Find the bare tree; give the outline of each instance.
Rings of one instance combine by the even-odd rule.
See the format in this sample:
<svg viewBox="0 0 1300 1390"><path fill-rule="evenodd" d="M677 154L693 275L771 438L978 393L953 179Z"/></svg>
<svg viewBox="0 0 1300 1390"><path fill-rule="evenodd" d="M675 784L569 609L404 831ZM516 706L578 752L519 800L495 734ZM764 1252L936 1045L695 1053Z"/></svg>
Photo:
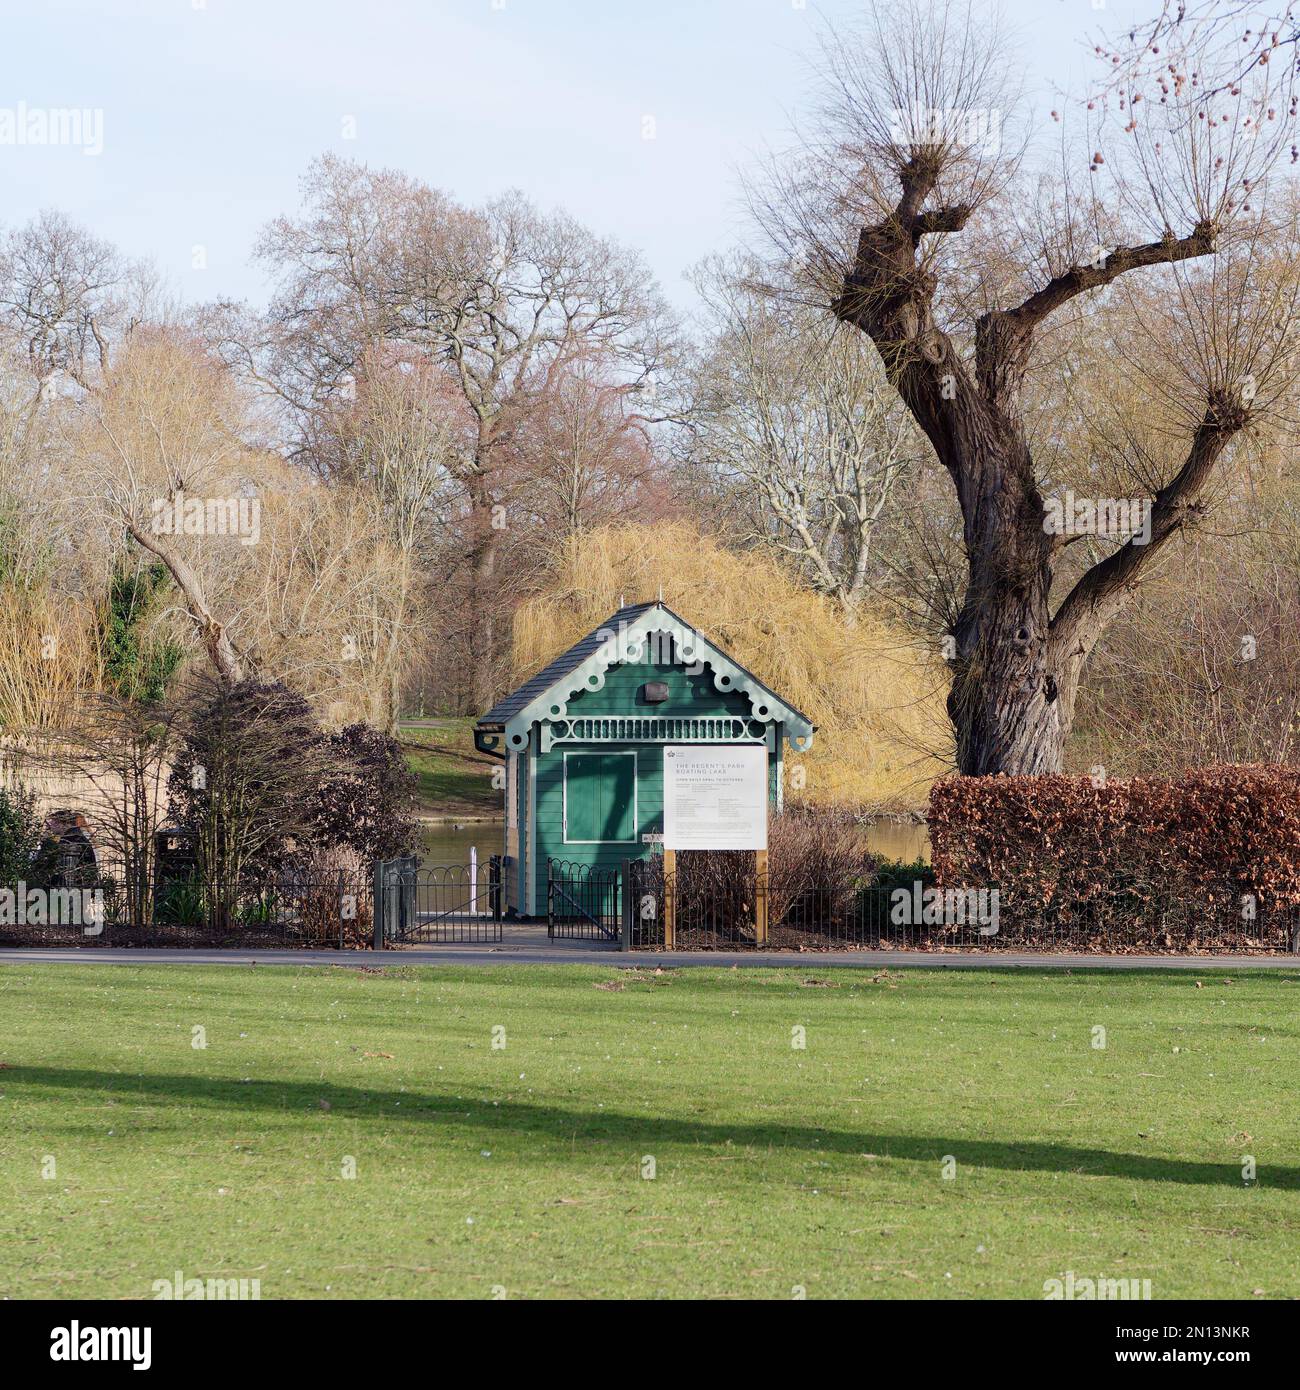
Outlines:
<svg viewBox="0 0 1300 1390"><path fill-rule="evenodd" d="M197 678L186 695L180 733L168 780L170 818L194 835L198 874L202 883L209 926L228 931L237 922L241 901L252 883L267 884L313 843L317 808L313 793L332 771L331 760L308 702L283 684L248 681L232 685L221 678Z"/></svg>
<svg viewBox="0 0 1300 1390"><path fill-rule="evenodd" d="M401 679L412 650L411 631L416 613L417 564L428 552L430 532L439 519L435 504L457 473L469 443L470 431L453 395L454 383L418 349L370 349L359 365L354 399L340 403L336 420L338 454L333 467L336 477L356 487L359 495L369 497L379 529L389 537L399 560L391 574L393 603L381 634L376 631L374 644L375 688L383 693L383 710L375 712L374 723L394 734L399 716Z"/></svg>
<svg viewBox="0 0 1300 1390"><path fill-rule="evenodd" d="M1126 69L1117 56L1090 101L1054 113L1066 125L1078 120L1081 143L1062 145L1062 174L1035 182L1022 176L1014 56L995 24L961 0L899 0L853 34L831 34L824 46L822 128L756 201L758 213L811 292L874 343L888 376L948 473L962 512L968 584L952 633L950 711L963 773L1043 773L1060 769L1082 669L1099 638L1163 548L1200 515L1209 483L1232 441L1276 411L1295 370L1288 334L1296 298L1295 275L1270 273L1295 226L1268 178L1289 144L1290 72L1258 62L1236 80L1217 82L1206 68L1205 46L1176 42L1138 53ZM1029 381L1051 371L1042 350L1080 297L1121 288L1131 271L1157 275L1160 294L1149 315L1134 314L1129 369L1150 374L1159 421L1183 444L1179 461L1151 490L1147 535L1119 538L1062 593L1053 591L1062 554L1076 537L1052 526L1024 414ZM998 242L997 207L1009 197L1019 206L1017 243ZM1145 347L1154 333L1175 334L1176 350L1166 356ZM961 234L974 238L963 272ZM966 317L975 298L984 302L973 323Z"/></svg>
<svg viewBox="0 0 1300 1390"><path fill-rule="evenodd" d="M872 572L873 540L897 486L919 463L924 442L884 376L874 352L861 336L774 289L762 266L748 259L729 263L714 261L701 266L695 280L709 315L712 337L697 375L691 413L690 461L711 469L748 504L749 540L762 540L785 554L816 588L852 610L862 599Z"/></svg>
<svg viewBox="0 0 1300 1390"><path fill-rule="evenodd" d="M34 410L37 397L64 377L83 387L108 366L113 346L158 303L156 279L147 266L127 260L109 243L94 236L59 212L47 211L0 239L0 322L18 342L30 368L34 389L31 404Z"/></svg>
<svg viewBox="0 0 1300 1390"><path fill-rule="evenodd" d="M1199 84L1215 93L1246 79L1253 69L1271 64L1295 66L1300 34L1300 21L1295 0L1275 0L1261 4L1242 0L1160 0L1147 17L1132 24L1129 30L1097 43L1097 52L1124 76L1162 49L1196 47L1208 60L1198 78Z"/></svg>
<svg viewBox="0 0 1300 1390"><path fill-rule="evenodd" d="M1206 763L1294 763L1300 726L1300 646L1294 639L1300 624L1300 491L1293 476L1294 436L1255 442L1230 488L1222 488L1209 522L1137 596L1130 608L1104 635L1092 657L1092 678L1081 690L1075 742L1068 762L1087 768L1099 763L1120 776L1153 768L1177 772Z"/></svg>
<svg viewBox="0 0 1300 1390"><path fill-rule="evenodd" d="M653 377L663 361L666 313L639 258L595 236L563 214L543 215L515 194L470 211L408 176L326 156L313 163L304 181L304 214L269 225L259 247L260 257L276 277L276 293L265 321L225 328L226 351L291 406L307 445L316 413L334 394L353 391L362 358L379 343L405 343L424 349L450 371L474 425L471 446L460 460L457 475L469 502L465 528L473 578L478 636L474 698L484 708L493 696L500 636L495 598L502 536L517 485L515 437L532 409L576 356L602 355L630 386Z"/></svg>
<svg viewBox="0 0 1300 1390"><path fill-rule="evenodd" d="M656 474L654 441L639 389L611 377L600 362L580 358L555 377L550 390L536 404L520 435L521 467L530 479L528 502L545 526L551 543L632 511L645 497L645 489Z"/></svg>
<svg viewBox="0 0 1300 1390"><path fill-rule="evenodd" d="M87 394L76 424L74 451L82 465L83 500L95 512L106 503L108 512L134 542L164 563L184 600L186 611L215 670L232 684L243 678L243 663L209 597L209 586L197 558L200 542L209 539L200 530L189 536L174 514L169 525L158 522L164 505L183 506L187 496L202 508L208 499L234 498L247 487L246 447L240 435L235 391L220 364L208 359L196 345L162 333L138 333ZM231 556L238 556L239 538L228 535L217 538Z"/></svg>
<svg viewBox="0 0 1300 1390"><path fill-rule="evenodd" d="M146 926L152 919L156 834L164 823L166 811L166 785L174 743L176 708L169 703L145 705L107 693L85 692L77 703L65 705L63 721L50 737L35 742L35 760L57 773L73 788L92 828L96 845L105 852L112 877L120 876L122 921Z"/></svg>

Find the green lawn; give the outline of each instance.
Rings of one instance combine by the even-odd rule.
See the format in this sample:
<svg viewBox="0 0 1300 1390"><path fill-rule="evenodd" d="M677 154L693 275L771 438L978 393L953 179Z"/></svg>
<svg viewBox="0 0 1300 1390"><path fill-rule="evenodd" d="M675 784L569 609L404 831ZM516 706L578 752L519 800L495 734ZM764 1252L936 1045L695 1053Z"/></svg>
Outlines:
<svg viewBox="0 0 1300 1390"><path fill-rule="evenodd" d="M474 719L447 718L400 725L399 734L408 766L417 774L417 809L421 815L451 817L502 816L502 792L492 786L492 771L499 763L476 752L473 743Z"/></svg>
<svg viewBox="0 0 1300 1390"><path fill-rule="evenodd" d="M870 971L692 969L634 976L610 967L403 968L363 974L354 969L0 965L0 1296L148 1296L155 1278L260 1278L262 1296L505 1296L764 1297L1040 1296L1052 1276L1150 1278L1155 1297L1300 1295L1299 973L1189 974L905 972L874 980ZM1242 1182L1242 1155L1257 1160L1258 1183ZM795 1027L806 1028L806 1050L791 1047Z"/></svg>

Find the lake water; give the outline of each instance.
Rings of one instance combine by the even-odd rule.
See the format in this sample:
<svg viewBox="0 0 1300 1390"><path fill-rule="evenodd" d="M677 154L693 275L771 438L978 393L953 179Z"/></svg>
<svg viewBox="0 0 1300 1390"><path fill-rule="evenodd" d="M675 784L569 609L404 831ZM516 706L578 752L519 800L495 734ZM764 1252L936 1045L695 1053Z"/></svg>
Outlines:
<svg viewBox="0 0 1300 1390"><path fill-rule="evenodd" d="M420 853L422 865L468 865L471 847L477 847L479 861L485 861L490 855L504 852L504 823L483 821L456 825L448 823L422 824L420 836Z"/></svg>
<svg viewBox="0 0 1300 1390"><path fill-rule="evenodd" d="M460 824L442 823L423 825L421 829L421 864L427 866L469 864L470 848L476 848L479 860L484 862L490 855L503 852L504 823L484 821ZM911 823L880 819L871 823L868 832L869 846L883 857L910 862L918 858L929 861L930 849L926 826Z"/></svg>

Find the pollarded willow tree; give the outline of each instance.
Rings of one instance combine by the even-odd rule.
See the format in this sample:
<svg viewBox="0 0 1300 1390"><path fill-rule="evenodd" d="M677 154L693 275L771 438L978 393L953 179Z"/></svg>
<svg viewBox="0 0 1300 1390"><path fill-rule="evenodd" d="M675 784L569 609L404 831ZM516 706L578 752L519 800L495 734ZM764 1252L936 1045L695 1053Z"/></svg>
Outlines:
<svg viewBox="0 0 1300 1390"><path fill-rule="evenodd" d="M948 704L962 774L1038 774L1060 771L1081 675L1098 640L1171 539L1200 519L1231 445L1278 416L1293 379L1295 201L1283 175L1295 117L1293 53L1271 63L1268 47L1229 52L1212 23L1191 22L1177 9L1117 46L1096 45L1103 76L1085 99L1061 102L1034 126L1013 74L1023 65L987 11L965 0L898 0L851 32L830 32L823 43L818 131L754 195L758 217L813 298L872 340L890 380L952 481L962 520L967 584L945 645L952 681ZM1115 441L1114 475L1146 480L1124 532L1101 536L1084 511L1075 529L1047 504L1071 479L1046 476L1034 453L1043 429L1025 418L1067 387L1052 351L1053 334L1078 334L1097 298L1128 315L1126 340L1115 358L1117 386L1141 376L1159 447ZM1084 538L1096 551L1086 566L1066 562L1065 548ZM1053 472L1070 441L1056 438ZM1051 163L1031 163L1050 142Z"/></svg>

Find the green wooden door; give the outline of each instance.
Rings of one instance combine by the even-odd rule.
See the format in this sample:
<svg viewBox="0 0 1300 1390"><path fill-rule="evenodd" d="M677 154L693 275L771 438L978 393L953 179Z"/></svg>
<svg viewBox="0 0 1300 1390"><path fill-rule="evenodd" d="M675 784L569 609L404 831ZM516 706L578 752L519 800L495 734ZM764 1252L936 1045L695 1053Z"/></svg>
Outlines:
<svg viewBox="0 0 1300 1390"><path fill-rule="evenodd" d="M636 835L636 752L566 752L564 763L564 838L566 843L631 843Z"/></svg>

